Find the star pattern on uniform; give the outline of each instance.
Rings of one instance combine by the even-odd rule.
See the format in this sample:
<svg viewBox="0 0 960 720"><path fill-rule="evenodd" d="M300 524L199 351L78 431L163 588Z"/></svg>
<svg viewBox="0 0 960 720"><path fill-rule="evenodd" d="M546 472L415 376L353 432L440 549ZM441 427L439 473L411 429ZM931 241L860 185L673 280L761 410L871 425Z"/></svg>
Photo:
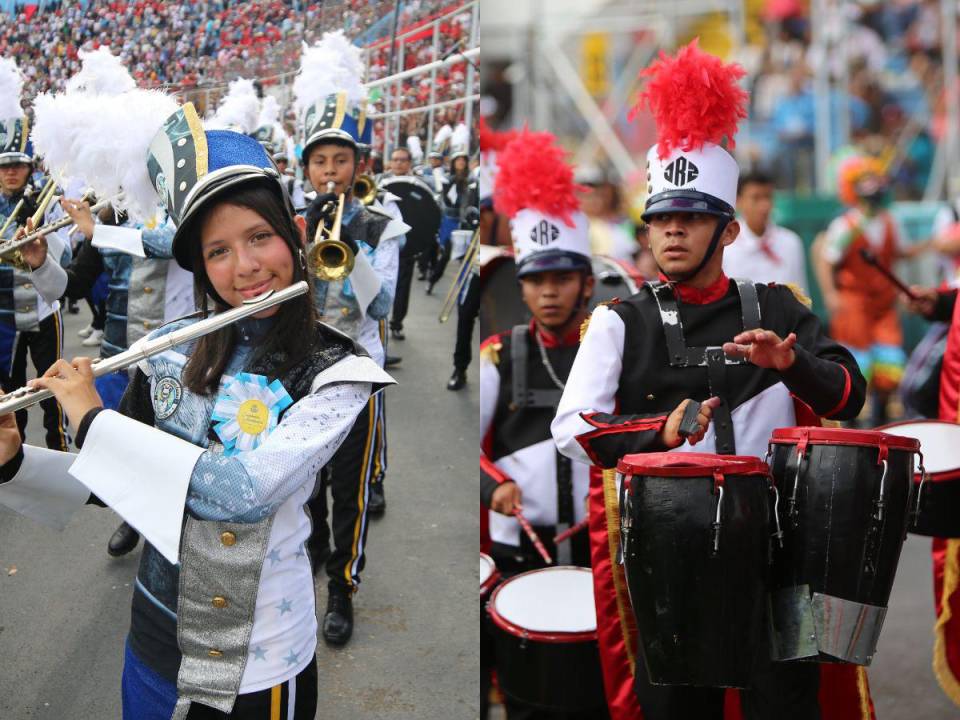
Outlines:
<svg viewBox="0 0 960 720"><path fill-rule="evenodd" d="M281 616L288 612L292 612L292 602L286 598L282 598L281 602L275 608L279 610Z"/></svg>
<svg viewBox="0 0 960 720"><path fill-rule="evenodd" d="M288 655L284 659L287 663L288 667L295 665L298 661L299 652L296 653L291 649Z"/></svg>
<svg viewBox="0 0 960 720"><path fill-rule="evenodd" d="M259 645L255 648L251 649L251 653L253 654L255 660L262 660L266 661L266 656L267 650L265 650Z"/></svg>
<svg viewBox="0 0 960 720"><path fill-rule="evenodd" d="M296 550L295 557L298 558L303 557L306 555L305 548L304 544L302 542L298 547L297 552Z"/></svg>
<svg viewBox="0 0 960 720"><path fill-rule="evenodd" d="M268 553L267 557L271 562L271 567L272 567L281 561L279 550L275 548Z"/></svg>

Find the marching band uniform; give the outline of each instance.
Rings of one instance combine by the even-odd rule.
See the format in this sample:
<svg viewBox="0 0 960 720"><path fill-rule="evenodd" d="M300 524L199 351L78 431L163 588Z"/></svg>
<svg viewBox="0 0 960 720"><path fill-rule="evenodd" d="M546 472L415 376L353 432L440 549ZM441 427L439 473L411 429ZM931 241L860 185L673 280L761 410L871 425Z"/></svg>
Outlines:
<svg viewBox="0 0 960 720"><path fill-rule="evenodd" d="M664 116L655 94L663 90L699 97L693 86L703 78L701 54L694 44L681 50L676 60L661 55L646 96L658 122L658 144L648 152L648 192L644 220L660 214L692 212L717 216L718 224L703 262L685 277L646 284L635 296L596 308L591 318L551 428L560 453L610 470L626 454L665 450L659 437L669 414L686 398L702 400L715 396L722 399L697 451L764 457L773 428L796 426L800 403L822 417L845 419L855 417L863 404L865 383L851 354L824 333L817 318L785 287L729 279L722 273L711 286L700 289L683 282L698 273L721 247L719 237L734 215L738 170L735 159L717 144L723 136L733 139L738 108L746 96L738 89L727 94L734 106L704 108L702 117L714 118L713 136L696 136L683 127L683 118ZM635 639L623 636L615 604L598 600L598 633L612 718L709 718L724 718L724 689L716 688L650 685L640 652L632 668L626 650ZM745 718L819 718L836 717L861 717L857 715L829 715L837 698L817 692L833 685L832 679L821 684L818 664L767 662L755 675L752 689L739 693ZM795 363L780 373L726 356L720 347L746 329L763 327L783 338L796 332ZM590 486L595 590L598 599L617 594L605 520L603 481ZM863 668L840 668L855 699L842 707L859 710L866 681ZM736 69L722 68L732 87L736 88ZM726 81L713 77L713 87L723 87ZM692 450L687 442L674 451ZM706 96L723 96L723 89ZM632 684L635 698L625 689Z"/></svg>
<svg viewBox="0 0 960 720"><path fill-rule="evenodd" d="M54 485L60 489L62 515L88 500L88 490L137 526L148 539L136 580L123 679L124 718L141 720L180 720L198 715L204 705L236 718L272 717L313 718L316 706L314 655L316 631L313 584L306 544L311 526L305 507L319 469L328 462L372 393L392 381L353 340L318 322L312 351L300 361L276 373L281 355L258 353L275 317L241 320L233 334L236 342L221 377L218 396L193 394L182 380L182 370L196 343L181 345L141 362L117 412L96 408L86 414L79 430L80 456L53 456L29 447L3 469L3 478L29 492L39 463L60 467ZM155 187L166 188L164 202L178 226L173 249L179 265L192 270L191 242L199 242L196 217L239 186L267 188L281 200L292 218L292 208L268 156L254 139L229 131L205 131L190 103L169 117L151 144L150 179ZM294 281L307 272L294 240L286 240L294 261ZM237 408L250 401L262 404L264 412L241 417ZM152 339L195 321L187 318L149 334ZM117 448L116 437L123 436L136 451L127 457ZM137 475L137 494L124 492L132 471ZM205 273L200 288L220 301ZM0 485L0 500L11 501Z"/></svg>
<svg viewBox="0 0 960 720"><path fill-rule="evenodd" d="M352 595L358 588L365 558L371 481L379 474L377 435L382 404L372 397L331 462L325 484L330 486L332 500L331 526L327 525L327 501L325 487L309 502L315 527L309 544L319 566L329 551L325 565L328 578L329 603L323 624L324 637L334 645L348 642L353 626ZM339 281L314 280L316 308L321 318L359 343L382 368L385 358L381 323L391 311L397 281L400 247L408 226L384 210L365 206L351 195L344 205L341 238L355 252L355 265L348 278ZM358 77L349 89L316 96L316 87L295 87L299 106L305 107L302 164L307 168L312 150L323 143L341 144L353 149L359 161L359 146L371 144L373 126L366 118L366 98ZM313 241L319 224L330 220L322 187L306 214L308 240ZM338 33L326 33L318 49ZM351 98L358 94L364 95L359 101ZM302 64L311 65L306 56ZM332 534L332 552L328 541Z"/></svg>
<svg viewBox="0 0 960 720"><path fill-rule="evenodd" d="M63 229L47 236L48 253L43 265L35 270L22 270L7 264L0 265L0 338L2 369L0 376L6 386L13 388L25 385L28 352L38 373L42 374L62 356L63 330L59 299L63 293L66 278L63 269L70 264L72 249ZM0 165L17 164L33 165L33 150L29 135L29 125L25 116L5 120L4 146L0 150ZM20 201L25 201L10 225L5 239L12 239L15 233L37 209L37 196L25 197L26 186L11 193L0 193L0 224L9 218ZM41 403L46 445L51 449L68 450L69 441L61 408L54 398ZM61 218L64 214L58 205L50 205L45 213L44 224ZM25 435L27 411L19 411L16 418L21 434Z"/></svg>

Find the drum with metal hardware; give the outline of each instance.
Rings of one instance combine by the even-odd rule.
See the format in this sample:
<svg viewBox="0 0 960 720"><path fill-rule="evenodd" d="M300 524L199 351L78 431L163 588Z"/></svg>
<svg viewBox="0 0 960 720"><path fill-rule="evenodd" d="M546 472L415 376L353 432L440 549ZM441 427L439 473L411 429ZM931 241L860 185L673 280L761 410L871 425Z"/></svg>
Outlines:
<svg viewBox="0 0 960 720"><path fill-rule="evenodd" d="M436 243L442 217L442 210L436 199L432 188L421 179L415 176L397 176L383 179L380 183L380 189L388 191L398 197L397 204L401 212L403 220L410 228L406 235L406 242L401 252L405 256L415 255L430 249Z"/></svg>
<svg viewBox="0 0 960 720"><path fill-rule="evenodd" d="M774 660L815 659L869 665L875 652L911 512L915 456L921 447L917 440L881 432L813 427L776 429L770 441L769 464L780 493L779 522L783 529L783 546L774 550L772 572L772 651Z"/></svg>
<svg viewBox="0 0 960 720"><path fill-rule="evenodd" d="M480 662L481 668L489 668L493 666L494 653L493 646L493 635L486 609L487 603L493 590L500 581L500 574L492 558L481 551L480 556L480 621L481 625Z"/></svg>
<svg viewBox="0 0 960 720"><path fill-rule="evenodd" d="M682 452L631 454L620 460L617 469L620 478L621 550L628 589L650 682L659 685L689 685L723 687L747 687L762 653L766 652L764 626L771 537L776 535L775 513L776 493L766 464L758 458Z"/></svg>
<svg viewBox="0 0 960 720"><path fill-rule="evenodd" d="M914 491L916 495L915 512L909 529L911 533L935 537L960 538L960 445L960 424L933 420L913 420L894 423L878 429L882 431L915 439L920 442L925 475L919 471L914 473Z"/></svg>
<svg viewBox="0 0 960 720"><path fill-rule="evenodd" d="M616 298L623 300L635 294L643 283L643 278L635 267L625 262L604 256L592 256L593 273L596 279L593 296L590 303L591 310L602 302L607 302Z"/></svg>
<svg viewBox="0 0 960 720"><path fill-rule="evenodd" d="M592 575L590 569L562 566L529 571L506 580L495 590L487 607L494 631L497 674L500 690L518 703L553 712L585 712L602 709L606 705L598 651Z"/></svg>

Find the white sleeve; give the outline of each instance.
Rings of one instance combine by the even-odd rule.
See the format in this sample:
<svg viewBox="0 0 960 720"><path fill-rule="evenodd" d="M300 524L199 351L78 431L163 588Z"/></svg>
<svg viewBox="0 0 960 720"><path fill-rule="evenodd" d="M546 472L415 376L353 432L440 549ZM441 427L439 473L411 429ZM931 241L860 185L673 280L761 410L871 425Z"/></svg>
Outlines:
<svg viewBox="0 0 960 720"><path fill-rule="evenodd" d="M495 413L500 384L500 376L497 366L481 354L479 371L480 397L480 438L482 442L485 438L493 419Z"/></svg>
<svg viewBox="0 0 960 720"><path fill-rule="evenodd" d="M807 281L805 248L802 240L797 234L784 228L780 228L782 232L786 233L790 241L790 256L788 260L793 277L793 282L806 294L808 294Z"/></svg>
<svg viewBox="0 0 960 720"><path fill-rule="evenodd" d="M52 305L64 294L68 283L67 271L48 253L42 265L31 271L34 287L41 297L47 304Z"/></svg>
<svg viewBox="0 0 960 720"><path fill-rule="evenodd" d="M566 383L556 415L551 425L551 431L560 453L572 459L586 463L592 463L576 438L595 429L581 418L580 414L592 412L613 413L616 406L616 396L621 372L625 327L619 315L602 305L595 309Z"/></svg>
<svg viewBox="0 0 960 720"><path fill-rule="evenodd" d="M18 472L10 481L0 484L0 504L39 523L61 530L65 527L74 512L85 505L90 494L88 489L71 477L68 471L77 457L70 453L23 445L24 458Z"/></svg>

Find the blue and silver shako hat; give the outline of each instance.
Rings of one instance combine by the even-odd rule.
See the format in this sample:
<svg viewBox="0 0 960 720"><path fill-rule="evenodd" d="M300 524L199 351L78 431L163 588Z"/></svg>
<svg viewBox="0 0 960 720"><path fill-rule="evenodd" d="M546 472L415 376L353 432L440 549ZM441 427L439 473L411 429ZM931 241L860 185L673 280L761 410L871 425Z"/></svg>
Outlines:
<svg viewBox="0 0 960 720"><path fill-rule="evenodd" d="M0 166L33 162L33 149L29 134L30 130L29 121L24 115L0 120Z"/></svg>
<svg viewBox="0 0 960 720"><path fill-rule="evenodd" d="M302 161L307 158L312 147L321 142L339 142L354 147L369 146L372 140L373 124L366 116L366 104L350 102L347 92L342 91L328 95L310 106L303 115L303 123L305 140L301 156Z"/></svg>
<svg viewBox="0 0 960 720"><path fill-rule="evenodd" d="M275 166L267 151L255 138L230 130L205 130L192 103L187 103L169 116L149 146L147 165L150 178L166 210L177 227L173 242L173 253L180 267L192 271L192 259L188 239L192 236L191 223L208 203L227 190L247 182L258 182L276 192L293 214L293 209Z"/></svg>

